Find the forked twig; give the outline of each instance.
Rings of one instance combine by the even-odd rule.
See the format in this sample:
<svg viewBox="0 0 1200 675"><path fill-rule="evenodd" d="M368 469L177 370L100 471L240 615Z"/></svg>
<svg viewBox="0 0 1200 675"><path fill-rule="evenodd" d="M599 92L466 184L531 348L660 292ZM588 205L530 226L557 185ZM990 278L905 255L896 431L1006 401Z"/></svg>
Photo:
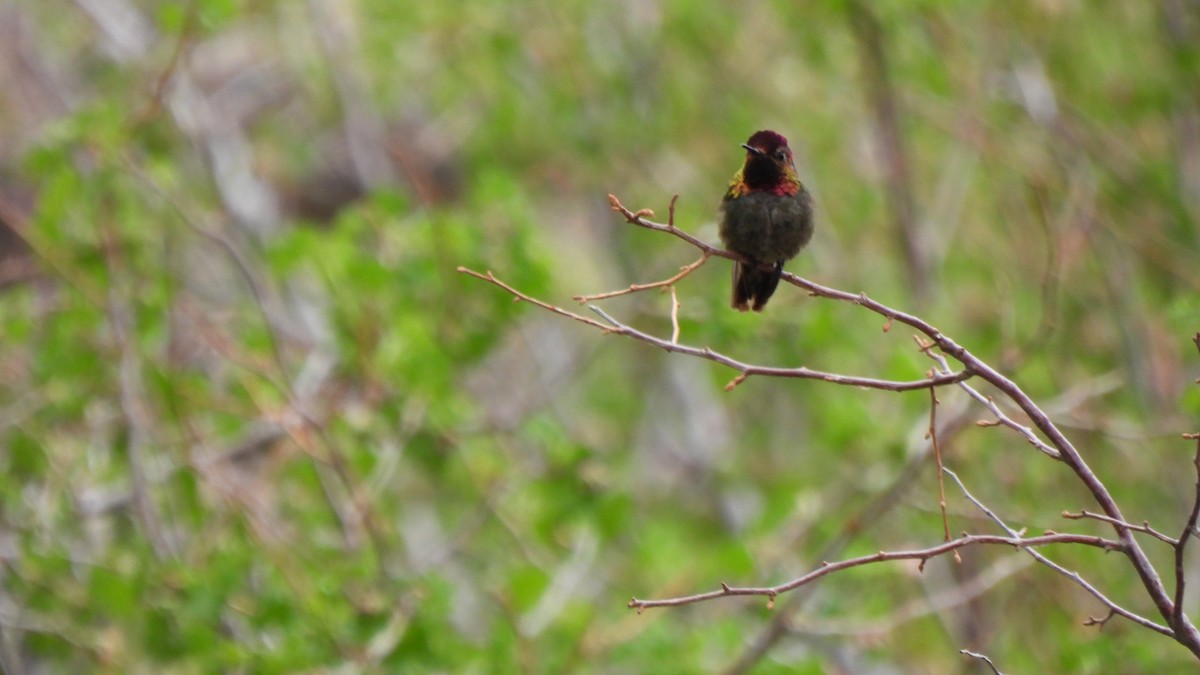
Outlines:
<svg viewBox="0 0 1200 675"><path fill-rule="evenodd" d="M818 380L843 385L891 391L908 391L955 384L972 376L967 370L911 381L896 381L846 375L814 370L806 367L787 368L760 366L746 363L706 347L702 348L671 342L646 333L620 322L597 306L589 306L592 311L602 317L607 324L569 311L529 296L499 279L491 272L482 273L459 266L458 271L488 282L510 293L516 301L524 301L547 310L609 333L627 336L663 349L667 351L685 354L719 363L738 371L740 375L726 389L739 384L751 375Z"/></svg>
<svg viewBox="0 0 1200 675"><path fill-rule="evenodd" d="M575 295L573 299L583 304L657 288L672 287L679 281L700 267L712 256L705 252L699 259L680 268L680 272L665 280L640 284L632 284L624 289L589 295Z"/></svg>
<svg viewBox="0 0 1200 675"><path fill-rule="evenodd" d="M1135 531L1142 532L1173 546L1177 544L1177 540L1152 528L1146 521L1140 525L1122 521L1117 521L1107 516L1090 512L1086 510L1083 510L1078 513L1074 513L1067 511L1063 511L1061 515L1063 518L1072 520L1091 519L1106 523L1123 527Z"/></svg>
<svg viewBox="0 0 1200 675"><path fill-rule="evenodd" d="M951 541L951 536L948 524L947 507L944 486L944 466L940 446L937 435L936 414L937 407L939 402L934 388L930 388L930 409L929 428L927 434L934 452L936 466L938 473L938 489L939 505L944 531L944 541ZM961 556L955 551L955 561L961 563Z"/></svg>
<svg viewBox="0 0 1200 675"><path fill-rule="evenodd" d="M1142 626L1171 637L1175 636L1174 632L1169 628L1129 611L1118 605L1098 589L1084 579L1079 573L1066 569L1035 550L1027 548L1025 550L1037 561L1075 582L1110 609L1109 619L1114 614L1122 616ZM1011 536L1018 536L1018 532L1009 526L998 516L971 493L955 472L948 468L944 472L955 481L965 497L990 519ZM1098 622L1090 616L1084 625L1103 625L1108 619Z"/></svg>
<svg viewBox="0 0 1200 675"><path fill-rule="evenodd" d="M687 596L655 600L631 599L627 606L641 611L647 608L687 605L727 596L762 596L768 598L768 608L773 607L774 599L779 595L801 587L829 574L849 568L888 561L909 560L924 561L968 546L979 545L1003 545L1026 549L1053 544L1073 544L1091 546L1108 551L1123 550L1124 544L1118 541L1090 535L1052 533L1034 537L965 534L957 539L934 546L921 549L894 551L881 551L874 554L831 563L825 562L818 568L794 580L772 587L736 587L721 583L721 590Z"/></svg>

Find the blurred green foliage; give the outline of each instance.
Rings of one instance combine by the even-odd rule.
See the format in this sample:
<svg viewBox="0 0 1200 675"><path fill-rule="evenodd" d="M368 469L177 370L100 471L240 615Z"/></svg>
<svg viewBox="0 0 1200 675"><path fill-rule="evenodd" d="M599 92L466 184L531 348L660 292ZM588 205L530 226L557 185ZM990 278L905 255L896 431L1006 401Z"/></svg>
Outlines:
<svg viewBox="0 0 1200 675"><path fill-rule="evenodd" d="M130 3L151 36L142 53L122 57L92 2L0 3L69 103L5 142L4 173L38 194L22 232L42 275L0 294L0 543L4 558L0 650L6 665L41 672L713 672L739 662L776 616L757 598L634 613L628 598L685 595L719 586L779 584L834 558L933 544L942 536L932 459L904 480L929 419L927 392L898 394L754 377L725 394L733 372L599 333L524 305L456 268L490 271L522 291L570 309L572 296L668 277L695 255L677 240L629 227L607 209L606 192L665 221L670 195L679 194L678 225L715 242L714 207L751 131L773 127L789 137L820 212L815 242L788 269L920 314L1014 378L1069 430L1132 520L1176 532L1193 497L1189 447L1177 438L1200 414L1192 334L1200 327L1200 78L1200 16L1186 3L808 1L737 6L715 2L195 2ZM826 578L795 605L776 600L794 627L749 666L756 672L948 672L972 667L958 649L985 651L1007 672L1177 672L1195 661L1171 641L1115 619L1101 632L1080 624L1104 610L1078 587L1040 566L1017 567L977 596L938 610L923 604L1022 554L968 549L961 564L867 566ZM904 330L850 305L818 301L784 287L761 316L729 311L727 262L714 259L679 284L681 339L750 362L897 379L919 379L931 366ZM976 407L944 442L948 465L1015 528L1105 532L1097 523L1062 521L1060 512L1094 507L1069 474L1006 431L971 427L987 413ZM880 27L935 292L921 299L909 289L852 15L870 11ZM330 146L356 133L357 104L384 123L395 177L322 217L291 206L329 186ZM1135 612L1153 616L1131 570L1115 556L1063 548L1050 554ZM670 335L670 295L652 292L605 301L605 310L649 332ZM238 212L232 184L278 198L265 230ZM249 148L253 182L227 182L228 121ZM959 493L949 490L951 530L994 531ZM217 123L191 125L189 105L214 105ZM1168 571L1171 551L1150 541L1147 550ZM959 392L944 390L942 416L958 410ZM897 495L880 514L868 506L891 488ZM243 95L255 114L228 115Z"/></svg>

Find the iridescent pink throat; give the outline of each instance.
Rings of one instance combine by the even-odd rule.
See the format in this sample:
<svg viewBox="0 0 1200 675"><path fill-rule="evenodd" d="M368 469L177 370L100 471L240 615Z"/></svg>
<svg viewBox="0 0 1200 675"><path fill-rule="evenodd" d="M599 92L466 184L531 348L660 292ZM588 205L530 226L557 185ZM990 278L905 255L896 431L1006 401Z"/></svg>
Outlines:
<svg viewBox="0 0 1200 675"><path fill-rule="evenodd" d="M784 181L771 188L766 191L779 196L794 196L800 191L801 185L799 181L789 180L784 180Z"/></svg>
<svg viewBox="0 0 1200 675"><path fill-rule="evenodd" d="M786 178L779 183L769 188L763 189L752 189L743 181L740 172L731 183L730 188L731 197L740 197L751 192L765 192L780 196L794 196L800 192L801 188L800 180L792 178Z"/></svg>

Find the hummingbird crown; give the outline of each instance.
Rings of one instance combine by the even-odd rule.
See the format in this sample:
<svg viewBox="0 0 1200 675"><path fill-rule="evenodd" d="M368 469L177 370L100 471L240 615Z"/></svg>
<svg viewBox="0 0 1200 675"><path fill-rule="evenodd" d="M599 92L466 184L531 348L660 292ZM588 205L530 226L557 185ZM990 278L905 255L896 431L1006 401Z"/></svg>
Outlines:
<svg viewBox="0 0 1200 675"><path fill-rule="evenodd" d="M768 154L775 152L779 148L788 146L788 142L786 138L779 133L769 130L761 130L752 135L746 144Z"/></svg>
<svg viewBox="0 0 1200 675"><path fill-rule="evenodd" d="M754 191L764 191L782 195L795 195L801 190L801 184L795 170L793 156L785 137L773 131L761 130L752 135L743 146L747 151L745 162L742 168L735 176L729 187L729 196L735 198Z"/></svg>

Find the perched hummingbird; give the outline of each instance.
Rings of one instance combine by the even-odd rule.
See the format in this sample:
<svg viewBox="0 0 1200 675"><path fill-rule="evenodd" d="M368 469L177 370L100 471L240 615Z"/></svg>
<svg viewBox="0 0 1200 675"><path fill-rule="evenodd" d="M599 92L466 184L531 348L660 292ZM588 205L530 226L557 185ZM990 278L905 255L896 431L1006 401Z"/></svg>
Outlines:
<svg viewBox="0 0 1200 675"><path fill-rule="evenodd" d="M720 236L727 249L745 256L747 263L734 263L732 307L741 311L761 311L775 290L781 277L784 262L794 257L809 241L813 232L813 209L811 197L798 178L792 152L785 137L773 131L764 130L754 133L742 147L746 149L745 162L730 183L720 205ZM771 269L762 269L763 264L771 265Z"/></svg>

